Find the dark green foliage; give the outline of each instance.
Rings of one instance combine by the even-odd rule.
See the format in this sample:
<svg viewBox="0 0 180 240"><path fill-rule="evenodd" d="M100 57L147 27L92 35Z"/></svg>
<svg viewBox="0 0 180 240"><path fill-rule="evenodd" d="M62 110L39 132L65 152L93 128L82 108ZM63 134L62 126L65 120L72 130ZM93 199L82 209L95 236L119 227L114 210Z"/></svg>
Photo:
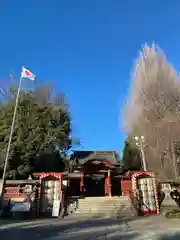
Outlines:
<svg viewBox="0 0 180 240"><path fill-rule="evenodd" d="M129 143L131 142L125 141L125 146L123 152L123 159L124 169L129 170L135 171L137 170L141 170L142 166L141 161L141 157L140 152L138 148L131 145L133 144Z"/></svg>
<svg viewBox="0 0 180 240"><path fill-rule="evenodd" d="M62 159L58 152L49 153L51 152L47 153L42 153L38 156L35 158L31 159L30 164L33 171L34 172L59 172L65 169L65 166L64 159Z"/></svg>
<svg viewBox="0 0 180 240"><path fill-rule="evenodd" d="M52 87L48 86L44 86L40 88L29 92L21 91L15 125L14 130L9 158L8 171L8 178L26 178L32 170L32 167L36 166L35 162L40 155L45 154L55 154L56 158L59 156L59 161L61 160L61 156L64 156L71 147L72 142L71 137L71 119L66 105L64 99L58 102L53 100L52 95ZM4 159L6 152L12 120L15 102L16 93L16 89L11 89L11 96L7 103L3 103L0 107L0 168L2 169L4 165ZM49 157L49 162L51 162L51 157Z"/></svg>

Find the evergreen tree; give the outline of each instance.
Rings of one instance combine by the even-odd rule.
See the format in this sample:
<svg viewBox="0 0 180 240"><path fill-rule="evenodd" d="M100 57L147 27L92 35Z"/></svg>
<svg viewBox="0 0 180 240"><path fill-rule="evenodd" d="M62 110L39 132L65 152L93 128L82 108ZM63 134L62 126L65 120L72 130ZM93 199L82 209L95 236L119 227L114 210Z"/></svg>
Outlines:
<svg viewBox="0 0 180 240"><path fill-rule="evenodd" d="M132 170L136 171L141 170L142 166L141 161L141 157L140 152L138 148L133 146L132 145L129 141L126 140L125 142L125 146L123 152L123 159L124 169L127 170Z"/></svg>
<svg viewBox="0 0 180 240"><path fill-rule="evenodd" d="M48 86L43 86L33 91L21 91L14 129L9 157L7 177L10 178L25 178L33 171L33 167L37 166L37 158L41 155L46 153L49 154L59 155L59 161L61 156L65 156L67 151L71 148L72 143L71 132L71 120L68 108L64 101L54 101L52 97L52 88ZM1 174L2 174L9 136L12 121L16 95L16 89L11 89L11 96L8 101L4 102L0 105L0 164ZM49 156L49 162L52 160Z"/></svg>

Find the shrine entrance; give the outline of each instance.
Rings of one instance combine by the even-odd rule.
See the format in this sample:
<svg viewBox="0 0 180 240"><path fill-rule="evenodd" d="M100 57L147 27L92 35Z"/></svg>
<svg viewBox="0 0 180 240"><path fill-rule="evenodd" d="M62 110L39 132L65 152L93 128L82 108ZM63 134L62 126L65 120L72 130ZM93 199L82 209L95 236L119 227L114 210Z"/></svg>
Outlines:
<svg viewBox="0 0 180 240"><path fill-rule="evenodd" d="M86 197L101 196L105 196L105 180L104 175L86 175L84 181L84 194Z"/></svg>
<svg viewBox="0 0 180 240"><path fill-rule="evenodd" d="M111 197L112 195L117 196L121 195L121 173L123 173L123 169L120 163L120 159L116 151L74 151L71 158L74 162L73 169L73 174L79 174L80 196L107 196ZM115 179L118 175L119 180Z"/></svg>
<svg viewBox="0 0 180 240"><path fill-rule="evenodd" d="M83 163L83 171L84 177L85 178L81 179L81 186L83 186L84 195L87 196L111 196L111 170L113 167L113 165L107 161L103 160L99 160L93 159L92 160L88 160L84 165Z"/></svg>
<svg viewBox="0 0 180 240"><path fill-rule="evenodd" d="M121 186L121 182L120 177L112 177L111 181L112 185L111 189L112 195L113 196L121 196L122 194Z"/></svg>

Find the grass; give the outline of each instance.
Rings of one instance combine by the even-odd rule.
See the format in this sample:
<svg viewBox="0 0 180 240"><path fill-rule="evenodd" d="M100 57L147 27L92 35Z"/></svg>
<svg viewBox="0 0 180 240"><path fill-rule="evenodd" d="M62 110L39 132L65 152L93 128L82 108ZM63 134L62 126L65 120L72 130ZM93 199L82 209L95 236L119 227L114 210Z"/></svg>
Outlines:
<svg viewBox="0 0 180 240"><path fill-rule="evenodd" d="M172 210L168 212L166 212L165 217L169 219L180 219L180 210L176 209L178 210L174 209L176 210Z"/></svg>

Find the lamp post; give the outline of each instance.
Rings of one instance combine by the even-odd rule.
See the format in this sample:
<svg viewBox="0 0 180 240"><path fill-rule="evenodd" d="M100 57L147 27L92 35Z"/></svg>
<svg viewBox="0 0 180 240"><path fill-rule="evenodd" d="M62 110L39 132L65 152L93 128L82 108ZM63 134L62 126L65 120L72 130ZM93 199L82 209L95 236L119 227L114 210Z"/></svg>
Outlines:
<svg viewBox="0 0 180 240"><path fill-rule="evenodd" d="M146 160L145 158L144 147L143 145L145 140L144 141L144 136L140 136L139 138L139 136L135 136L134 138L137 146L140 148L141 155L142 159L143 169L145 171L147 171Z"/></svg>

